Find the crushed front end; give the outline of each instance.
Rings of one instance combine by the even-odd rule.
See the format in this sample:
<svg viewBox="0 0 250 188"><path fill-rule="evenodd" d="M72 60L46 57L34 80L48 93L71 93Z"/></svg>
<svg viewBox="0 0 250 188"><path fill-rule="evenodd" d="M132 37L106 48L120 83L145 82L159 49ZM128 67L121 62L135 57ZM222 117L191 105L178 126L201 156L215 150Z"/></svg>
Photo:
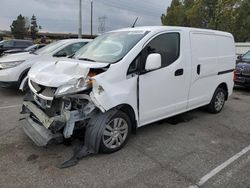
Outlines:
<svg viewBox="0 0 250 188"><path fill-rule="evenodd" d="M64 139L68 139L72 136L74 131L84 129L88 123L89 119L98 111L96 107L89 97L90 89L91 91L91 83L87 82L82 78L69 82L61 87L56 88L52 87L43 86L30 79L28 82L30 90L26 95L24 99L22 110L22 114L27 114L23 120L21 121L24 132L39 146L45 146L52 143L61 143Z"/></svg>

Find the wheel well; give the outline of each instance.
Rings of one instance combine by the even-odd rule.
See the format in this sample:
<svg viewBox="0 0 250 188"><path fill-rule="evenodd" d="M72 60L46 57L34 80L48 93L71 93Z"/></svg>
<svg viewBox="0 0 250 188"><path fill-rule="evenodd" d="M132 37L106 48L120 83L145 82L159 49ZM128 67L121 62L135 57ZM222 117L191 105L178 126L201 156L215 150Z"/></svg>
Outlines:
<svg viewBox="0 0 250 188"><path fill-rule="evenodd" d="M135 134L137 129L137 123L134 110L133 109L130 105L126 104L123 104L119 105L115 108L122 111L128 115L131 121L132 126L131 130L133 131L131 132Z"/></svg>
<svg viewBox="0 0 250 188"><path fill-rule="evenodd" d="M225 92L226 90L226 101L228 98L228 88L226 83L222 83L216 88L222 88Z"/></svg>
<svg viewBox="0 0 250 188"><path fill-rule="evenodd" d="M30 69L29 67L28 69L24 70L20 76L19 79L19 83L23 82L22 81L26 76Z"/></svg>

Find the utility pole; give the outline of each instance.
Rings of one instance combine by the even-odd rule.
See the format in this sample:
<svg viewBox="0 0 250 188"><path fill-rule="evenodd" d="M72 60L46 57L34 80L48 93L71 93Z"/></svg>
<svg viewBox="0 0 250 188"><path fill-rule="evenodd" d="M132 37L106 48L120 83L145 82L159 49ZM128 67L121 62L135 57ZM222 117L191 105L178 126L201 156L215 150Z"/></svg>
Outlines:
<svg viewBox="0 0 250 188"><path fill-rule="evenodd" d="M98 17L99 23L98 32L102 34L103 33L105 32L105 22L107 18L106 16L101 16L103 17Z"/></svg>
<svg viewBox="0 0 250 188"><path fill-rule="evenodd" d="M91 1L91 37L93 34L93 1Z"/></svg>
<svg viewBox="0 0 250 188"><path fill-rule="evenodd" d="M82 0L79 0L79 27L78 34L78 38L82 38Z"/></svg>

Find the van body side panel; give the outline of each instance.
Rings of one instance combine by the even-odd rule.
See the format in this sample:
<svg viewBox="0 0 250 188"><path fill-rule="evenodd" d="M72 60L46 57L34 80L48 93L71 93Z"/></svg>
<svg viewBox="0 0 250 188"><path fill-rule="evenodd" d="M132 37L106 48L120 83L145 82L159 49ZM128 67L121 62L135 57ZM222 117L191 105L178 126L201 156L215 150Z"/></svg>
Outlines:
<svg viewBox="0 0 250 188"><path fill-rule="evenodd" d="M217 83L218 72L217 65L217 43L215 35L210 33L199 33L191 32L190 35L191 52L192 60L192 71L191 69L192 74L189 98L188 108L192 108L203 105L209 103L214 92L214 89Z"/></svg>
<svg viewBox="0 0 250 188"><path fill-rule="evenodd" d="M188 109L192 109L204 105L208 104L211 100L215 90L220 83L226 83L228 87L228 92L231 96L233 85L233 72L235 61L235 55L234 42L233 37L221 35L219 34L206 32L202 33L196 32L190 32L190 39L192 59L192 76L189 97ZM199 67L200 70L198 70L198 65Z"/></svg>
<svg viewBox="0 0 250 188"><path fill-rule="evenodd" d="M235 49L234 40L232 36L225 36L217 35L216 38L217 41L221 41L217 43L217 53L218 63L217 67L218 73L218 83L222 83L223 82L227 84L228 90L228 95L230 96L232 94L233 90L234 83L233 78L233 70L235 69L236 63L236 58L235 53L236 55Z"/></svg>

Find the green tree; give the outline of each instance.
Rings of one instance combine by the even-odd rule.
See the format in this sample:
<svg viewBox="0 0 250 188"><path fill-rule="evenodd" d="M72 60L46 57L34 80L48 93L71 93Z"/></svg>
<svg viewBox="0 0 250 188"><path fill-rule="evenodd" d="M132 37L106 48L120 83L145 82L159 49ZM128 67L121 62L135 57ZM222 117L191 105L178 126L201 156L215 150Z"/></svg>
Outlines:
<svg viewBox="0 0 250 188"><path fill-rule="evenodd" d="M185 10L183 4L178 0L172 0L171 6L167 8L166 14L162 14L161 19L163 25L181 26L185 23Z"/></svg>
<svg viewBox="0 0 250 188"><path fill-rule="evenodd" d="M241 41L250 41L250 1L248 0L244 0L239 4L238 13L235 23L236 27L235 26L236 30L235 32L236 34L236 40Z"/></svg>
<svg viewBox="0 0 250 188"><path fill-rule="evenodd" d="M25 36L27 36L28 30L27 32L25 17L24 17L20 14L17 18L17 19L13 21L11 27L10 25L11 31L12 33L15 38L20 39L24 39Z"/></svg>
<svg viewBox="0 0 250 188"><path fill-rule="evenodd" d="M204 15L203 15L204 13L202 9L202 5L203 5L201 0L196 0L192 5L191 7L190 7L185 11L186 17L187 22L189 26L194 27L201 28L205 28L207 23L206 20L205 18L204 20Z"/></svg>
<svg viewBox="0 0 250 188"><path fill-rule="evenodd" d="M30 28L31 37L34 41L37 37L37 34L39 30L40 27L37 25L37 20L34 14L31 19L31 23Z"/></svg>
<svg viewBox="0 0 250 188"><path fill-rule="evenodd" d="M162 14L161 19L163 25L184 26L213 29L225 31L232 33L237 41L243 41L250 40L250 0L173 0L171 4L167 9L166 14Z"/></svg>

